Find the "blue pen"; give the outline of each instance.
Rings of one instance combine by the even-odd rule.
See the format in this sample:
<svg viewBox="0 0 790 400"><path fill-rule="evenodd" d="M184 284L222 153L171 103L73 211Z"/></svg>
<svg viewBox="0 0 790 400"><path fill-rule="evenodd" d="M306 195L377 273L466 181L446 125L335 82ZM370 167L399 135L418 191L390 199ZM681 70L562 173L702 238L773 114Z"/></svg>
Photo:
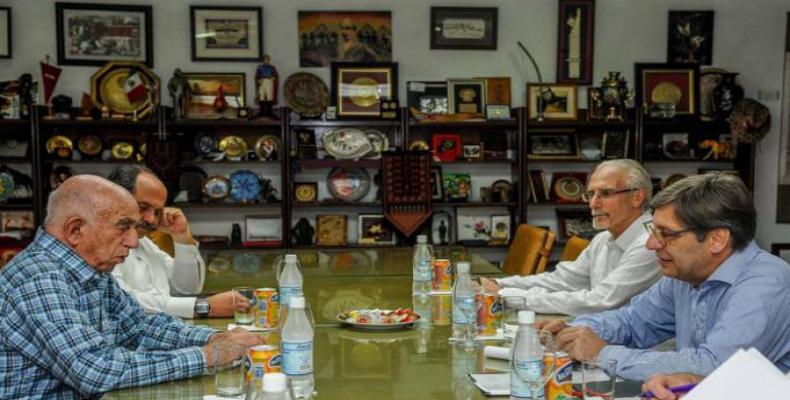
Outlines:
<svg viewBox="0 0 790 400"><path fill-rule="evenodd" d="M666 389L673 393L685 393L690 391L697 385L695 384L687 384L679 386L673 387ZM647 391L642 394L641 395L642 398L650 398L654 397L654 395L651 391Z"/></svg>

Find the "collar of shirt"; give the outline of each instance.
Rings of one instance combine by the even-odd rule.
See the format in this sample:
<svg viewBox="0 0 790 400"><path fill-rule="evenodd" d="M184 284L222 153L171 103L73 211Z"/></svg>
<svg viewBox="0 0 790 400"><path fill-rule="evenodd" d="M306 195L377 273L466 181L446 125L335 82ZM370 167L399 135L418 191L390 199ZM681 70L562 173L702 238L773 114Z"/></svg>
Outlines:
<svg viewBox="0 0 790 400"><path fill-rule="evenodd" d="M717 281L732 285L738 278L743 271L742 265L747 265L748 261L756 257L760 249L754 241L751 241L745 249L732 254L719 266L703 284L713 281Z"/></svg>
<svg viewBox="0 0 790 400"><path fill-rule="evenodd" d="M653 217L648 213L644 213L634 221L632 223L617 239L613 239L610 235L610 244L612 243L624 251L638 238L644 233L647 233L642 225Z"/></svg>
<svg viewBox="0 0 790 400"><path fill-rule="evenodd" d="M43 249L51 253L80 284L84 285L92 280L103 276L99 272L89 265L72 249L61 242L56 238L47 233L43 228L40 228L36 234L34 242Z"/></svg>

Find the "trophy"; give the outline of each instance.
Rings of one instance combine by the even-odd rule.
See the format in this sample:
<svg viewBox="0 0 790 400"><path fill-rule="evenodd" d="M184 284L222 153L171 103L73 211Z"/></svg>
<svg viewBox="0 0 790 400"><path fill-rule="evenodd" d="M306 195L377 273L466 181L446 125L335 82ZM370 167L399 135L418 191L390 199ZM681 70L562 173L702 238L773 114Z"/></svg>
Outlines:
<svg viewBox="0 0 790 400"><path fill-rule="evenodd" d="M600 89L601 96L600 101L606 113L605 121L624 121L626 113L626 103L633 98L633 92L628 89L626 79L620 75L620 72L610 71L607 77L603 78Z"/></svg>

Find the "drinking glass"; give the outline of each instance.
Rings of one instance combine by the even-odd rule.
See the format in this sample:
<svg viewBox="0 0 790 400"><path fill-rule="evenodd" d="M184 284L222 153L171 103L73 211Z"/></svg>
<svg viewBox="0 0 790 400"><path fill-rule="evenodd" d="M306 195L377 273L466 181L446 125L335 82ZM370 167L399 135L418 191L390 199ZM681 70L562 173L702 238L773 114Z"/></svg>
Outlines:
<svg viewBox="0 0 790 400"><path fill-rule="evenodd" d="M211 360L209 360L208 368L209 372L215 376L215 382L216 396L224 398L239 398L244 395L245 389L245 374L244 357L246 354L246 347L242 345L233 343L221 343L216 343L211 346Z"/></svg>
<svg viewBox="0 0 790 400"><path fill-rule="evenodd" d="M511 360L511 379L517 379L526 384L530 391L533 400L537 400L542 397L538 394L545 389L545 386L554 373L556 368L556 351L552 334L548 331L538 330L536 335L526 340L532 340L531 346L540 346L543 350L544 358L541 364L541 370L517 367L518 360L515 353Z"/></svg>
<svg viewBox="0 0 790 400"><path fill-rule="evenodd" d="M616 376L616 361L613 360L602 363L592 362L581 362L582 374L582 379L583 399L588 400L614 400L615 396Z"/></svg>
<svg viewBox="0 0 790 400"><path fill-rule="evenodd" d="M467 350L472 351L477 347L476 339L478 327L477 317L479 313L479 309L481 305L480 297L483 292L482 289L475 292L473 304L463 303L461 310L464 315L467 319L467 326L463 341L464 346Z"/></svg>
<svg viewBox="0 0 790 400"><path fill-rule="evenodd" d="M238 325L252 325L254 318L254 312L256 300L253 289L249 287L237 287L232 289L233 294L234 316L234 322ZM249 301L249 306L245 308L240 307L237 303L239 294L244 297Z"/></svg>
<svg viewBox="0 0 790 400"><path fill-rule="evenodd" d="M503 309L502 320L503 335L507 338L513 339L518 329L518 311L526 309L526 300L524 297L516 296L507 296L501 298Z"/></svg>

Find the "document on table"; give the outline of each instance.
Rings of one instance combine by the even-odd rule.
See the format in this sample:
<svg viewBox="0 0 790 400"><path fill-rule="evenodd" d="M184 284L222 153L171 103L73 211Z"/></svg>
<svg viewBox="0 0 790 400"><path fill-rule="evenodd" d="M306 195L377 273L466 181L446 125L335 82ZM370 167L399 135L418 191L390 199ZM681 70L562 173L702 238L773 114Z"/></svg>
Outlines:
<svg viewBox="0 0 790 400"><path fill-rule="evenodd" d="M492 374L470 374L470 377L475 385L487 396L510 396L510 380L509 373L494 373ZM639 399L639 397L616 397L616 400L634 400Z"/></svg>
<svg viewBox="0 0 790 400"><path fill-rule="evenodd" d="M709 375L684 397L684 400L729 400L773 398L784 398L790 391L790 380L769 360L762 355L758 350L752 348L745 351L740 349Z"/></svg>

